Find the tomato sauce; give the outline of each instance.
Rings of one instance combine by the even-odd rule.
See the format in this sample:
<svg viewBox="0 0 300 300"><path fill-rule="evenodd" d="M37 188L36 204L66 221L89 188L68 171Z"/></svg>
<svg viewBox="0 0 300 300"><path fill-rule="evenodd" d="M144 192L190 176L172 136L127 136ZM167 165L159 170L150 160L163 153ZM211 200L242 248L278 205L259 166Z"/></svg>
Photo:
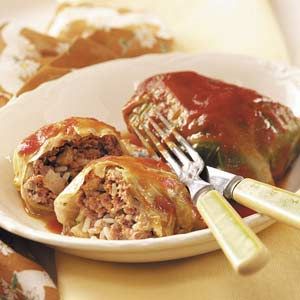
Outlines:
<svg viewBox="0 0 300 300"><path fill-rule="evenodd" d="M63 229L62 224L59 223L56 218L55 215L51 215L53 216L47 217L44 219L43 220L45 223L46 227L50 232L54 233L59 234L61 233Z"/></svg>
<svg viewBox="0 0 300 300"><path fill-rule="evenodd" d="M207 135L209 139L213 139L220 144L230 148L239 147L241 142L248 144L254 140L266 143L271 143L276 137L275 131L270 130L262 117L269 117L275 122L276 130L284 130L282 123L274 117L280 106L259 94L255 91L230 84L217 80L205 77L193 72L176 72L157 76L145 81L139 88L137 93L152 94L151 100L156 103L163 102L170 95L184 107L188 113L186 116L182 117L182 123L179 127L184 136L189 137L195 133L202 132L203 136ZM169 107L167 103L165 110ZM127 108L123 109L126 113ZM148 82L152 80L151 84Z"/></svg>
<svg viewBox="0 0 300 300"><path fill-rule="evenodd" d="M59 234L61 233L63 228L62 225L57 220L56 216L54 212L51 212L46 214L40 215L42 214L35 214L29 210L26 206L26 205L23 200L22 202L23 206L26 213L31 217L40 221L42 221L45 225L46 229L53 233Z"/></svg>
<svg viewBox="0 0 300 300"><path fill-rule="evenodd" d="M244 218L245 217L255 214L256 212L251 209L240 204L234 201L229 201L230 203L233 207L239 214L240 216Z"/></svg>
<svg viewBox="0 0 300 300"><path fill-rule="evenodd" d="M28 137L20 144L18 150L19 150L19 154L24 155L28 155L33 153L38 150L45 141L49 138L54 136L58 133L59 129L58 127L53 124L42 127L40 130L39 130Z"/></svg>
<svg viewBox="0 0 300 300"><path fill-rule="evenodd" d="M103 128L108 128L115 132L114 127L97 120L93 118L71 117L62 121L44 126L23 140L21 144L18 147L18 153L21 155L29 155L35 153L46 141L46 140L59 134L60 133L68 135L76 134L75 127L86 128L92 128L99 131Z"/></svg>

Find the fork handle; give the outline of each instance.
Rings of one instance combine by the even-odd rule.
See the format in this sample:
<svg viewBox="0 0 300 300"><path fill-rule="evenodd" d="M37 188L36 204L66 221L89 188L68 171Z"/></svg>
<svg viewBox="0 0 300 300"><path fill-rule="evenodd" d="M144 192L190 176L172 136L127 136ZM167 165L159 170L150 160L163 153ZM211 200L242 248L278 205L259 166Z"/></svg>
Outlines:
<svg viewBox="0 0 300 300"><path fill-rule="evenodd" d="M251 179L246 178L242 180L233 190L233 199L238 202L256 211L267 215L277 220L300 229L300 195L295 194L291 192Z"/></svg>
<svg viewBox="0 0 300 300"><path fill-rule="evenodd" d="M266 264L268 257L268 251L256 235L243 221L236 211L231 206L225 198L218 192L214 190L211 190L196 196L197 200L196 205L200 213L216 239L224 253L236 271L241 274L248 274L256 272Z"/></svg>

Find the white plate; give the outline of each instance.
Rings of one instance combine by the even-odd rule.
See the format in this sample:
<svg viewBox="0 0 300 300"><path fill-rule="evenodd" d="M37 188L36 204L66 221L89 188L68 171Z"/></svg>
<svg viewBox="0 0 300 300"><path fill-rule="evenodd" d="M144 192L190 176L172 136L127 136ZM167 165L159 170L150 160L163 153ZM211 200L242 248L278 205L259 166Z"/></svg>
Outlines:
<svg viewBox="0 0 300 300"><path fill-rule="evenodd" d="M300 87L298 70L267 62L243 56L219 54L201 55L167 54L169 55L150 55L132 59L118 60L101 64L76 71L58 80L47 83L34 91L25 94L0 111L0 138L1 142L0 157L0 226L9 231L27 238L53 246L63 251L84 257L101 260L124 262L140 262L161 261L191 256L215 250L219 247L208 229L185 234L161 238L129 241L112 241L92 240L63 236L48 232L43 223L28 216L25 212L20 198L13 185L13 175L12 166L9 160L17 143L26 136L41 126L71 116L90 116L98 118L115 126L121 130L125 129L121 111L122 107L133 93L135 85L142 80L156 73L179 70L193 70L206 75L252 88L281 102L291 107L296 115L300 116ZM274 222L267 217L256 214L244 219L257 233ZM300 160L298 160L293 169L288 181L288 188L292 190L299 188L292 179L299 178L300 172Z"/></svg>

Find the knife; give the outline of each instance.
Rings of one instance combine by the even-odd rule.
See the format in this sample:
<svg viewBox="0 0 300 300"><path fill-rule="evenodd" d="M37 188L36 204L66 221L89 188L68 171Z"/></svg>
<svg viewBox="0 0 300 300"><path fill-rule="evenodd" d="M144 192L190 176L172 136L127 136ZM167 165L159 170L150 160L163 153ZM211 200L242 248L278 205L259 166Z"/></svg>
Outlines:
<svg viewBox="0 0 300 300"><path fill-rule="evenodd" d="M228 199L232 199L241 204L258 212L269 216L277 220L286 224L300 229L300 195L277 187L248 178L244 178L240 176L211 167L207 167L208 178L207 179L214 187Z"/></svg>

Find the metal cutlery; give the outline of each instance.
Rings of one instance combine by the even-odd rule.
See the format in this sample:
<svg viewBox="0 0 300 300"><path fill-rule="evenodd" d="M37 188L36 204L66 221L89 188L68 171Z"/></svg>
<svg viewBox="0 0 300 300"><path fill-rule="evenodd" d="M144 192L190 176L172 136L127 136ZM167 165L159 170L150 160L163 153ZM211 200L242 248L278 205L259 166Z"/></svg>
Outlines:
<svg viewBox="0 0 300 300"><path fill-rule="evenodd" d="M208 175L208 181L221 193L228 199L232 199L241 204L258 212L269 216L277 220L293 227L300 228L300 195L252 179L239 176L218 169L207 167Z"/></svg>
<svg viewBox="0 0 300 300"><path fill-rule="evenodd" d="M216 190L212 184L201 179L200 175L206 167L202 159L198 154L182 136L172 128L168 121L159 113L156 113L159 123L150 116L142 122L138 115L131 116L130 123L137 135L146 148L154 154L153 148L156 148L159 153L170 165L183 183L185 183L189 190L193 201L197 207L201 215L212 232L220 246L235 270L241 274L253 273L263 267L267 261L268 257L268 252L266 248L251 229L246 225L238 214L231 206L225 198ZM229 180L224 185L229 186Z"/></svg>
<svg viewBox="0 0 300 300"><path fill-rule="evenodd" d="M225 198L232 199L241 204L258 212L269 216L277 220L293 227L300 228L300 195L248 178L244 178L231 173L207 166L206 170L208 174L206 181L210 182ZM138 115L144 118L154 113L156 108L151 104L147 104L140 110ZM168 120L161 116L163 119L164 125L170 133L173 132L178 138L179 134L176 132L175 128ZM180 140L184 139L181 135Z"/></svg>

